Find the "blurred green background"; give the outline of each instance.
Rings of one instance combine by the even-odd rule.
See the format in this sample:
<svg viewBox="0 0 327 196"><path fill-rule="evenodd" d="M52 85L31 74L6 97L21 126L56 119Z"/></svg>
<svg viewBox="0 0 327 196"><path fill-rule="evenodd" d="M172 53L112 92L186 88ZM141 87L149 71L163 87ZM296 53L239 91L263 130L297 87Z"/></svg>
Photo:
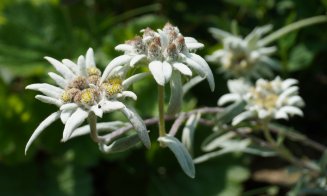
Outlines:
<svg viewBox="0 0 327 196"><path fill-rule="evenodd" d="M210 0L156 1L140 0L136 1L128 0L0 0L0 196L31 195L157 195L245 195L252 190L271 185L256 181L251 177L257 168L272 168L286 163L273 159L263 162L259 158L241 154L229 154L196 166L196 179L190 179L183 173L173 155L166 149L160 149L156 141L156 126L150 127L153 144L151 149L147 150L140 146L127 152L110 155L100 153L96 144L87 136L74 139L66 143L60 143L63 127L59 121L50 126L35 142L25 157L24 148L29 137L40 122L57 108L40 102L34 99L36 93L24 90L25 86L31 83L51 82L46 73L54 69L42 57L49 56L59 59L67 58L75 60L90 47L94 47L98 67L103 69L111 59L121 53L114 51L115 46L135 36L142 29L149 26L154 29L161 27L168 21L178 26L184 35L195 37L207 47L198 52L203 56L222 46L207 31L209 27L216 27L229 31L232 21L238 21L241 34L246 35L255 27L273 23L275 30L297 20L326 13L327 0L302 1L298 0L230 0L216 1ZM280 75L284 77L293 77L300 80L300 92L306 103L305 118L294 118L291 122L281 122L295 128L316 141L327 144L326 122L327 110L327 45L327 24L320 24L290 34L274 43L279 49L275 56L282 64ZM217 99L226 92L226 79L216 71L217 65L210 65L215 72L216 90L212 94L205 83L198 84L185 98L185 108L204 106L215 106ZM133 87L139 98L134 105L144 119L156 115L156 88L149 79L138 83ZM200 154L200 142L212 131L207 127L199 127L196 134L196 155ZM311 158L319 158L320 154L297 144L289 143L292 149ZM289 187L276 187L280 194L287 191ZM107 116L108 120L117 116Z"/></svg>

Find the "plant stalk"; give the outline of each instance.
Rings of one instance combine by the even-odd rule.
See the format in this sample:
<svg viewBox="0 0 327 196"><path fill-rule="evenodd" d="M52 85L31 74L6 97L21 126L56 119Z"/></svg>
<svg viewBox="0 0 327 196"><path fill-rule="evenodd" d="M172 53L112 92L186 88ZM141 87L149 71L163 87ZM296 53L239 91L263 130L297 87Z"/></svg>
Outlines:
<svg viewBox="0 0 327 196"><path fill-rule="evenodd" d="M158 98L159 120L159 136L161 137L166 135L165 126L165 122L164 105L164 86L158 85Z"/></svg>

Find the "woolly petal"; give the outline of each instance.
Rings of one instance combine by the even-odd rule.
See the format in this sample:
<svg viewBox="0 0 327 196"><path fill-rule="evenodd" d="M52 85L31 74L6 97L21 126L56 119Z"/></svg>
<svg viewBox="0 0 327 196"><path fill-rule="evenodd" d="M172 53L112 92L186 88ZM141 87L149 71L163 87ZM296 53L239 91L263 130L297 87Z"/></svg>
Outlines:
<svg viewBox="0 0 327 196"><path fill-rule="evenodd" d="M85 59L86 63L86 67L94 67L96 66L94 58L94 52L92 48L89 48L86 54L86 61Z"/></svg>
<svg viewBox="0 0 327 196"><path fill-rule="evenodd" d="M159 29L158 30L160 37L161 48L167 48L169 42L168 37L166 33Z"/></svg>
<svg viewBox="0 0 327 196"><path fill-rule="evenodd" d="M215 63L219 63L217 62L219 61L221 57L222 57L227 53L223 50L217 50L219 51L215 51L213 54L209 55L208 55L205 57L207 61Z"/></svg>
<svg viewBox="0 0 327 196"><path fill-rule="evenodd" d="M275 119L283 119L288 120L288 116L286 112L281 110L278 110L275 114Z"/></svg>
<svg viewBox="0 0 327 196"><path fill-rule="evenodd" d="M277 50L277 47L273 46L271 47L267 47L261 48L257 50L261 55L270 55L274 54Z"/></svg>
<svg viewBox="0 0 327 196"><path fill-rule="evenodd" d="M101 118L102 118L103 114L103 110L100 106L99 108L99 105L96 105L92 106L90 110L94 112L95 115Z"/></svg>
<svg viewBox="0 0 327 196"><path fill-rule="evenodd" d="M276 104L279 108L281 106L286 99L288 97L293 94L297 94L299 89L297 86L292 86L294 87L291 87L282 92L280 96L278 98L276 102Z"/></svg>
<svg viewBox="0 0 327 196"><path fill-rule="evenodd" d="M67 67L59 61L53 58L49 57L43 57L50 63L51 63L58 72L67 79L71 79L74 78L74 73Z"/></svg>
<svg viewBox="0 0 327 196"><path fill-rule="evenodd" d="M79 75L80 73L80 71L77 65L78 64L76 64L72 61L68 59L64 59L63 58L62 63L68 67L74 74Z"/></svg>
<svg viewBox="0 0 327 196"><path fill-rule="evenodd" d="M49 72L48 74L54 81L58 86L64 89L68 84L66 80L64 78L57 74L52 72Z"/></svg>
<svg viewBox="0 0 327 196"><path fill-rule="evenodd" d="M282 84L282 88L285 89L286 89L296 84L298 84L298 80L294 79L287 79L283 81Z"/></svg>
<svg viewBox="0 0 327 196"><path fill-rule="evenodd" d="M218 105L221 106L227 104L225 103L240 101L242 99L240 95L231 93L230 94L226 94L220 97L220 99L218 101Z"/></svg>
<svg viewBox="0 0 327 196"><path fill-rule="evenodd" d="M120 56L119 56L115 58L109 63L105 69L101 78L101 83L107 78L112 70L116 67L121 65L128 64L130 61L132 57L129 55L122 55Z"/></svg>
<svg viewBox="0 0 327 196"><path fill-rule="evenodd" d="M199 43L195 38L191 37L184 37L185 42L186 44L191 43Z"/></svg>
<svg viewBox="0 0 327 196"><path fill-rule="evenodd" d="M63 104L61 100L54 98L42 95L36 95L35 98L42 102L49 104L51 104L55 105L59 107Z"/></svg>
<svg viewBox="0 0 327 196"><path fill-rule="evenodd" d="M62 142L66 142L69 138L75 129L83 123L88 116L88 112L87 112L82 109L78 108L71 116L67 121L64 128Z"/></svg>
<svg viewBox="0 0 327 196"><path fill-rule="evenodd" d="M120 44L116 46L115 49L115 50L119 51L130 52L133 50L133 46L128 44Z"/></svg>
<svg viewBox="0 0 327 196"><path fill-rule="evenodd" d="M295 105L301 107L303 107L305 104L302 98L301 97L296 95L296 96L289 97L287 100L287 104L290 105Z"/></svg>
<svg viewBox="0 0 327 196"><path fill-rule="evenodd" d="M192 50L202 48L204 47L204 44L200 43L186 43L186 47L190 50Z"/></svg>
<svg viewBox="0 0 327 196"><path fill-rule="evenodd" d="M183 94L185 94L193 87L205 79L206 78L204 78L200 76L195 76L186 83L183 86Z"/></svg>
<svg viewBox="0 0 327 196"><path fill-rule="evenodd" d="M192 60L197 63L191 63L193 67L193 69L199 73L200 76L202 72L207 79L211 90L212 91L214 91L215 85L214 78L211 70L209 66L205 60L200 56L194 53L191 53L187 56ZM197 64L197 66L193 66L196 64Z"/></svg>
<svg viewBox="0 0 327 196"><path fill-rule="evenodd" d="M130 91L122 91L124 92L120 93L121 96L119 97L124 97L122 98L128 97L134 100L135 102L137 100L137 96L134 92Z"/></svg>
<svg viewBox="0 0 327 196"><path fill-rule="evenodd" d="M152 61L149 65L149 69L154 78L159 85L164 86L165 82L165 79L163 71L163 63L160 61Z"/></svg>
<svg viewBox="0 0 327 196"><path fill-rule="evenodd" d="M281 111L291 115L296 115L303 116L303 112L298 108L293 106L285 106L279 109L281 110L278 111Z"/></svg>
<svg viewBox="0 0 327 196"><path fill-rule="evenodd" d="M64 91L64 90L55 86L45 83L37 83L35 84L31 84L25 87L26 89L39 91L48 96L58 98Z"/></svg>
<svg viewBox="0 0 327 196"><path fill-rule="evenodd" d="M181 78L180 73L174 71L171 79L170 84L171 93L167 111L168 114L174 114L179 112L181 108L182 104L183 90Z"/></svg>
<svg viewBox="0 0 327 196"><path fill-rule="evenodd" d="M143 54L139 55L137 55L132 58L130 62L130 66L133 67L134 67L134 65L138 63L138 62L142 60L147 56Z"/></svg>
<svg viewBox="0 0 327 196"><path fill-rule="evenodd" d="M182 63L175 63L174 62L173 67L183 74L184 75L188 76L192 76L192 72L190 68L184 64Z"/></svg>
<svg viewBox="0 0 327 196"><path fill-rule="evenodd" d="M232 122L233 127L234 126L245 120L250 118L254 116L254 112L252 111L246 111L241 113L235 117L234 118Z"/></svg>
<svg viewBox="0 0 327 196"><path fill-rule="evenodd" d="M269 116L271 116L271 113L268 111L264 109L260 109L257 111L258 115L259 120L260 119L264 119L268 117Z"/></svg>
<svg viewBox="0 0 327 196"><path fill-rule="evenodd" d="M99 106L103 111L103 113L106 113L125 108L125 105L122 103L118 101L114 101L102 100L104 101L100 101Z"/></svg>
<svg viewBox="0 0 327 196"><path fill-rule="evenodd" d="M169 82L172 74L172 68L171 64L167 63L169 62L164 61L163 64L163 71L165 79L165 83Z"/></svg>
<svg viewBox="0 0 327 196"><path fill-rule="evenodd" d="M228 88L231 93L234 93L242 95L246 94L249 90L250 88L250 84L245 81L242 79L235 79L233 80L228 80L227 83Z"/></svg>
<svg viewBox="0 0 327 196"><path fill-rule="evenodd" d="M60 115L60 118L63 124L67 124L66 123L71 116L75 111L74 109L72 110L63 110Z"/></svg>
<svg viewBox="0 0 327 196"><path fill-rule="evenodd" d="M73 110L79 107L78 104L74 103L67 103L63 104L60 108L60 110Z"/></svg>
<svg viewBox="0 0 327 196"><path fill-rule="evenodd" d="M148 132L144 123L140 116L136 113L126 107L121 110L123 114L127 117L136 131L139 137L139 138L146 147L149 148L151 147L151 142L149 137Z"/></svg>
<svg viewBox="0 0 327 196"><path fill-rule="evenodd" d="M230 37L235 36L230 33L217 28L209 28L209 31L213 36L215 38L218 40L222 40L226 38L226 37Z"/></svg>
<svg viewBox="0 0 327 196"><path fill-rule="evenodd" d="M122 83L124 89L128 89L130 85L139 80L142 79L147 76L151 74L147 72L143 73L136 74L124 80Z"/></svg>
<svg viewBox="0 0 327 196"><path fill-rule="evenodd" d="M121 127L129 125L129 123L125 123L121 121L111 121L113 122L97 123L97 132L101 132L104 131L108 132L113 131ZM83 135L91 133L90 132L90 126L88 125L86 125L79 128L75 129L75 131L74 131L69 139Z"/></svg>
<svg viewBox="0 0 327 196"><path fill-rule="evenodd" d="M79 68L80 74L83 76L87 76L86 64L84 56L80 55L78 59L78 63L77 63Z"/></svg>
<svg viewBox="0 0 327 196"><path fill-rule="evenodd" d="M28 141L25 148L25 156L30 146L33 142L43 131L44 130L51 124L58 119L60 115L60 111L57 111L48 116L47 118L42 121L33 133L29 140Z"/></svg>

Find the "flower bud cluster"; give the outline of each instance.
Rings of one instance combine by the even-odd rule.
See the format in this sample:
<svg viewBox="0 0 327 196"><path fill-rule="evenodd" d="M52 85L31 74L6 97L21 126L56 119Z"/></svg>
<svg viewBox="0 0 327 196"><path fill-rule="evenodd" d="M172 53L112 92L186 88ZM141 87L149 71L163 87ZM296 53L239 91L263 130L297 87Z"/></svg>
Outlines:
<svg viewBox="0 0 327 196"><path fill-rule="evenodd" d="M132 40L127 41L126 44L131 46L133 50L132 51L133 54L142 55L146 55L147 59L151 61L157 60L162 61L166 60L167 61L175 61L179 58L179 53L183 53L186 48L185 41L183 35L179 31L178 27L175 27L169 23L167 23L162 30L158 30L158 32L156 32L150 28L143 29L142 32L143 33L142 37L137 36Z"/></svg>

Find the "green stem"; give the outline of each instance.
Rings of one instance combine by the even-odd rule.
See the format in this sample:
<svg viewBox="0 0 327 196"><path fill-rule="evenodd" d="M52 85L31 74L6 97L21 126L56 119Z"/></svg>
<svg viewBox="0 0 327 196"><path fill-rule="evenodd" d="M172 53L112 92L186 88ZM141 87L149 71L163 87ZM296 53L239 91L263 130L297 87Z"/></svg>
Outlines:
<svg viewBox="0 0 327 196"><path fill-rule="evenodd" d="M165 136L166 134L165 128L164 109L164 86L158 85L158 99L159 115L159 134L160 138L161 136Z"/></svg>
<svg viewBox="0 0 327 196"><path fill-rule="evenodd" d="M327 22L327 16L321 15L323 16L317 16L305 19L295 22L283 27L280 29L274 32L262 39L259 43L260 46L264 46L267 45L272 42L289 33L295 30L308 26L313 25L318 23Z"/></svg>
<svg viewBox="0 0 327 196"><path fill-rule="evenodd" d="M90 112L88 116L88 122L90 126L90 133L91 137L94 142L99 143L101 142L98 136L97 132L96 123L97 125L97 120L96 116L94 112Z"/></svg>

